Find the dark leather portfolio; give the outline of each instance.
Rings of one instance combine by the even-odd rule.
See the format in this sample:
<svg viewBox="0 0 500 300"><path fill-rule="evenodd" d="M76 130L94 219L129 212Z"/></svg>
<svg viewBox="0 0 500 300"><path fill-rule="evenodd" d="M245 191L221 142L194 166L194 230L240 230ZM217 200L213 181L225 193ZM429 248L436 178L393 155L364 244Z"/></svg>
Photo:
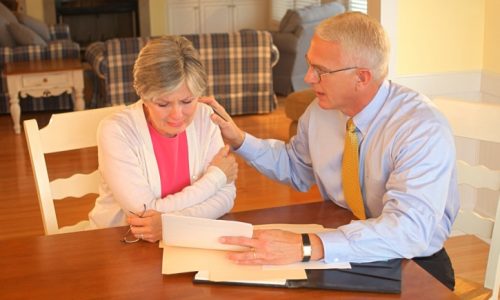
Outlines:
<svg viewBox="0 0 500 300"><path fill-rule="evenodd" d="M274 283L236 282L213 282L206 280L194 279L194 283L209 283L239 285L271 286L275 287L296 288L328 289L367 292L392 293L401 293L401 265L402 259L391 259L393 260L365 263L351 263L351 269L324 269L306 270L307 276L307 280L287 280L283 285Z"/></svg>
<svg viewBox="0 0 500 300"><path fill-rule="evenodd" d="M373 262L367 263L351 263L351 269L336 269L314 270L306 270L308 280L287 280L286 286L290 288L307 288L330 289L369 292L392 293L401 293L401 259L393 259L388 261Z"/></svg>

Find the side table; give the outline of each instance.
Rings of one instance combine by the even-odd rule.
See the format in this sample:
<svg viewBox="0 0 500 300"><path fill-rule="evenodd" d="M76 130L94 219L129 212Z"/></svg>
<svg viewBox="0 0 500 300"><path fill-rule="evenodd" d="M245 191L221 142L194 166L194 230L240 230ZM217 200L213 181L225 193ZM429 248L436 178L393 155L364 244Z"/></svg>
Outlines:
<svg viewBox="0 0 500 300"><path fill-rule="evenodd" d="M21 130L20 122L21 110L19 103L19 95L23 97L27 95L35 97L49 96L53 95L57 96L65 92L71 93L74 107L75 110L85 110L85 104L83 98L84 81L83 78L83 68L79 59L60 59L58 60L46 60L34 61L14 62L6 63L4 73L6 77L9 96L10 98L10 111L13 123L15 133L19 134Z"/></svg>

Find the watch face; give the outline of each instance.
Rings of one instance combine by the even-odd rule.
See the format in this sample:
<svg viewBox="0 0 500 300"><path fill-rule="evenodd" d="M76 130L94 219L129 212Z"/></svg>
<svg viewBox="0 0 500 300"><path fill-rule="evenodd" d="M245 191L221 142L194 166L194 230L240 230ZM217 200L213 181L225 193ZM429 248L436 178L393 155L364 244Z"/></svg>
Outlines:
<svg viewBox="0 0 500 300"><path fill-rule="evenodd" d="M305 246L303 247L304 255L305 256L311 256L312 252L312 247L310 246Z"/></svg>

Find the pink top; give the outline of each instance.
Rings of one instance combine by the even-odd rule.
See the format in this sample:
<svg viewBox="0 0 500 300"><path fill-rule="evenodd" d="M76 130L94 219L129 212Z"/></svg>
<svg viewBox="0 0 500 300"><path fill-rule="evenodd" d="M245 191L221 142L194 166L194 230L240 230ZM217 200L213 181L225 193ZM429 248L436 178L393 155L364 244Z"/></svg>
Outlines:
<svg viewBox="0 0 500 300"><path fill-rule="evenodd" d="M160 175L161 185L161 197L162 197L179 192L186 186L190 185L189 163L188 154L187 137L185 131L173 137L166 137L162 135L148 122L148 126L152 141L154 151Z"/></svg>

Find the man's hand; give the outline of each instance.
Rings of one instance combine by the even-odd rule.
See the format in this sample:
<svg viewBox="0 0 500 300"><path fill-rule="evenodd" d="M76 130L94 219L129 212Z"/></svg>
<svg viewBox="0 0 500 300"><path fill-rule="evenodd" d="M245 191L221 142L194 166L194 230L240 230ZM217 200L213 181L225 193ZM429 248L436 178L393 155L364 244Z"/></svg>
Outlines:
<svg viewBox="0 0 500 300"><path fill-rule="evenodd" d="M228 145L223 146L219 151L214 157L210 164L217 167L225 173L228 183L235 181L237 177L238 169L238 165L234 156L234 155L230 154Z"/></svg>
<svg viewBox="0 0 500 300"><path fill-rule="evenodd" d="M300 234L279 230L255 230L252 238L240 237L222 237L218 240L224 244L239 245L249 247L250 251L236 252L229 252L228 258L238 264L246 264L250 265L263 264L288 264L302 261L302 239Z"/></svg>
<svg viewBox="0 0 500 300"><path fill-rule="evenodd" d="M198 102L204 103L212 107L215 112L211 117L212 121L219 126L223 137L232 148L237 149L240 147L244 140L245 133L234 123L232 119L222 106L212 97L200 97Z"/></svg>
<svg viewBox="0 0 500 300"><path fill-rule="evenodd" d="M135 237L142 239L149 242L156 242L162 238L162 230L161 213L157 211L153 210L147 210L142 216L130 215L127 217L127 221L130 225L131 230Z"/></svg>

